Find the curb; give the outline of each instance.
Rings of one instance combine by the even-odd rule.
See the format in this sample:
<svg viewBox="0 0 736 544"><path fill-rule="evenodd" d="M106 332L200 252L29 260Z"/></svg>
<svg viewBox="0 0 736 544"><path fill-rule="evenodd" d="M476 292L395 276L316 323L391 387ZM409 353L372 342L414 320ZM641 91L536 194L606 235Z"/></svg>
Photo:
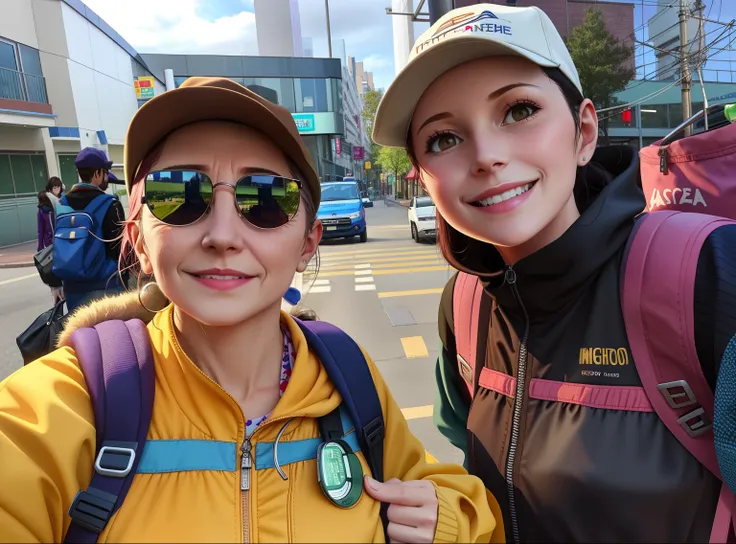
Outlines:
<svg viewBox="0 0 736 544"><path fill-rule="evenodd" d="M16 262L4 263L0 263L0 269L26 268L32 267L36 266L32 260L31 262Z"/></svg>

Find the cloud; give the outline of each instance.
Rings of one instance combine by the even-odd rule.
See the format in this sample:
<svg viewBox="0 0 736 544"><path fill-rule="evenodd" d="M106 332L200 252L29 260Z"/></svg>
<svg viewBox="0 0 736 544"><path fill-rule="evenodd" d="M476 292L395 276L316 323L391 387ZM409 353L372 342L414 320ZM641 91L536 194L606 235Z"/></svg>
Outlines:
<svg viewBox="0 0 736 544"><path fill-rule="evenodd" d="M170 53L258 55L253 0L83 0L86 4L114 28L141 53ZM364 61L367 70L373 72L376 87L386 87L394 77L392 16L385 14L385 6L391 4L391 0L330 0L330 15L333 40L345 40L347 55ZM328 57L325 0L298 0L302 35L313 39L315 57ZM419 35L428 25L415 23L415 37Z"/></svg>
<svg viewBox="0 0 736 544"><path fill-rule="evenodd" d="M106 21L141 53L195 53L257 55L255 18L250 0L234 0L220 1L216 6L209 0L84 0L86 4Z"/></svg>

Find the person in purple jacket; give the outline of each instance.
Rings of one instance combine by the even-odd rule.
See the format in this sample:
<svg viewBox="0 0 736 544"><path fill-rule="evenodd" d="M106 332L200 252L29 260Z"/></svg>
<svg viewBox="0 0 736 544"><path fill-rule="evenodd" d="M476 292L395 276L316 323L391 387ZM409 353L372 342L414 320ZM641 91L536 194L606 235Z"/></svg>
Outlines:
<svg viewBox="0 0 736 544"><path fill-rule="evenodd" d="M38 201L37 222L38 236L37 251L39 251L53 245L55 226L55 214L54 207L48 193L45 191L38 192ZM53 303L56 304L60 299L64 298L61 287L50 287Z"/></svg>

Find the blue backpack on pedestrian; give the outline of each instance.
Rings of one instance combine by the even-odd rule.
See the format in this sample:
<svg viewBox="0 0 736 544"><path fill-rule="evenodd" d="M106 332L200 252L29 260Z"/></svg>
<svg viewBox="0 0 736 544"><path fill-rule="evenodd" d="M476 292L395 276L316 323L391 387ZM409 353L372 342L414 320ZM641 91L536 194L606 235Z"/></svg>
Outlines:
<svg viewBox="0 0 736 544"><path fill-rule="evenodd" d="M79 491L69 510L72 522L63 542L84 544L96 542L99 535L122 504L131 485L144 451L153 408L155 382L154 361L147 327L141 320L103 322L92 328L79 329L72 334L70 344L75 351L85 378L94 413L96 432L96 453L93 476L88 489ZM383 481L383 444L385 428L381 404L368 365L360 348L348 335L336 327L325 322L296 320L306 338L311 350L315 352L343 400L340 410L346 412L341 435L344 441L355 443L363 453L374 479ZM381 517L387 543L388 505L381 504ZM321 430L325 421L334 419L336 411L319 419ZM259 456L255 455L253 468L259 471ZM318 449L316 445L311 453L316 459ZM347 428L348 420L355 430Z"/></svg>
<svg viewBox="0 0 736 544"><path fill-rule="evenodd" d="M53 273L63 281L78 282L92 282L97 283L108 280L117 273L118 263L107 255L103 233L103 225L106 214L117 197L107 194L102 194L93 199L83 210L75 210L69 206L66 196L62 197L57 212L53 249Z"/></svg>

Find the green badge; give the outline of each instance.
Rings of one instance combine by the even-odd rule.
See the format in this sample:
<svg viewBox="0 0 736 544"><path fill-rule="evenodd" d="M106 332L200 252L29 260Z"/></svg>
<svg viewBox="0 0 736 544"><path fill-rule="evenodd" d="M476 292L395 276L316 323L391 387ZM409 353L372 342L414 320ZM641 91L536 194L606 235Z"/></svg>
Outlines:
<svg viewBox="0 0 736 544"><path fill-rule="evenodd" d="M318 449L317 455L318 475L319 482L325 495L336 505L342 508L349 508L355 505L361 497L363 489L363 471L360 462L347 443L340 440L321 444Z"/></svg>

